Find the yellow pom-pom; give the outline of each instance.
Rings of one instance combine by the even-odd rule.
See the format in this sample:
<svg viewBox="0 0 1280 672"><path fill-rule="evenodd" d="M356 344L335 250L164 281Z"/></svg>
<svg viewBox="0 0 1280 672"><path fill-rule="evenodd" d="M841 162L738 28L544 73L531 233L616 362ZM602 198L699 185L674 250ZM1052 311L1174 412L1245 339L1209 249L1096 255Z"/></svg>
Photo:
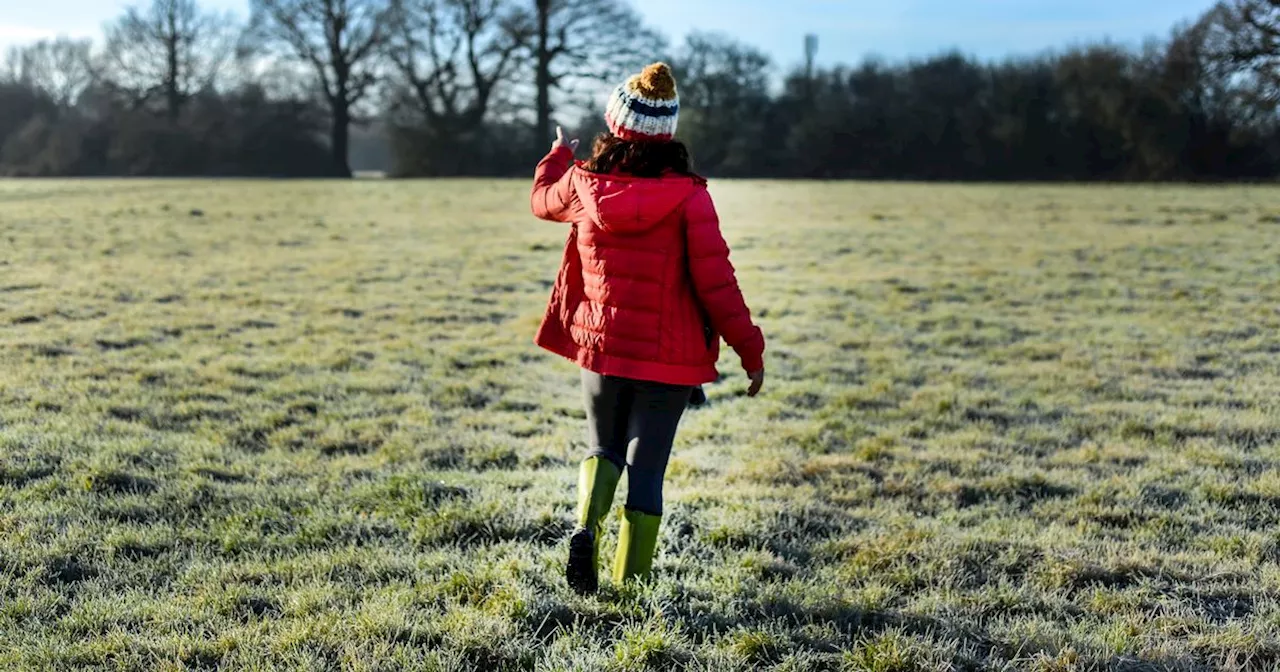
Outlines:
<svg viewBox="0 0 1280 672"><path fill-rule="evenodd" d="M671 100L676 98L677 89L675 79L669 66L665 63L658 62L648 66L635 78L635 87L640 95L648 99L663 100Z"/></svg>

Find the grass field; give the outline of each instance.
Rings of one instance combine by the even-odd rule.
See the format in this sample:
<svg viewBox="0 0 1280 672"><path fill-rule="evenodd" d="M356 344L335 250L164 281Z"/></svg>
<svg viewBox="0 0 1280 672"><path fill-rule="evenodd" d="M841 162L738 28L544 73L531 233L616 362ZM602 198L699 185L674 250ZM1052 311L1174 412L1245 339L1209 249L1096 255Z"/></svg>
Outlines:
<svg viewBox="0 0 1280 672"><path fill-rule="evenodd" d="M174 182L0 182L0 669L553 670L1276 669L1280 652L1280 190L1261 188L971 187L746 182L713 184L743 286L770 341L766 395L748 401L737 365L727 355L709 407L686 415L670 474L656 582L579 599L564 586L561 570L584 434L575 369L530 344L559 261L564 229L528 217L526 182Z"/></svg>

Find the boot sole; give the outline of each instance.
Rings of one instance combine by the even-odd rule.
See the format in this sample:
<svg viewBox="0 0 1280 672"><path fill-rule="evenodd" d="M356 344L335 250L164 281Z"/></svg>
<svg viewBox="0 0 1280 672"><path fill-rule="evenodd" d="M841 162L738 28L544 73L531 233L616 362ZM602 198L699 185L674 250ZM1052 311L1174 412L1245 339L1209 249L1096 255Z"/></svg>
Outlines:
<svg viewBox="0 0 1280 672"><path fill-rule="evenodd" d="M566 568L566 580L569 586L576 592L583 595L596 593L598 589L598 576L594 556L594 541L592 533L586 529L580 529L571 536L569 547L569 556Z"/></svg>

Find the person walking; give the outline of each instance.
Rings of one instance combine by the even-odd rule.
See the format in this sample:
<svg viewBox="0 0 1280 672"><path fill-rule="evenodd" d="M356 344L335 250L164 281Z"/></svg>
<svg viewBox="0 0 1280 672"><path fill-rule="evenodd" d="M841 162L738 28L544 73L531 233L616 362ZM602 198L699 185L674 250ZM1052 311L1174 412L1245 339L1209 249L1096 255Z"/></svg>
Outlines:
<svg viewBox="0 0 1280 672"><path fill-rule="evenodd" d="M675 139L680 103L675 80L668 65L656 62L615 88L604 113L609 131L596 138L589 159L575 161L578 141L567 139L560 127L551 150L537 166L530 204L536 218L570 225L562 262L535 344L580 365L590 450L579 466L577 524L570 538L565 580L577 593L590 594L599 590L600 539L623 471L629 483L612 570L615 583L650 576L663 508L663 480L680 419L696 388L719 378L716 368L721 337L734 349L750 379L748 395L755 398L765 382L765 336L755 324L741 292L706 181L692 171L687 147Z"/></svg>

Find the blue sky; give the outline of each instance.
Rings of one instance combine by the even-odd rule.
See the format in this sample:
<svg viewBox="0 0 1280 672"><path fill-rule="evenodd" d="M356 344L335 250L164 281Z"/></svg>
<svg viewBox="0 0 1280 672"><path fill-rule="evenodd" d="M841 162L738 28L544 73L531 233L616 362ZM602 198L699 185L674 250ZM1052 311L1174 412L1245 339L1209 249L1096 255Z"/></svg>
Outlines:
<svg viewBox="0 0 1280 672"><path fill-rule="evenodd" d="M1103 38L1136 45L1146 36L1165 36L1176 23L1194 18L1214 3L1210 0L644 0L634 3L649 22L677 41L693 28L729 33L770 53L777 63L788 67L800 61L804 34L812 31L820 36L820 63L854 63L870 53L888 58L926 55L952 48L986 59L998 59L1006 55L1034 53L1047 48ZM127 0L4 0L0 15L0 48L56 34L97 35L102 25L132 3ZM246 14L248 0L204 0L204 6Z"/></svg>

